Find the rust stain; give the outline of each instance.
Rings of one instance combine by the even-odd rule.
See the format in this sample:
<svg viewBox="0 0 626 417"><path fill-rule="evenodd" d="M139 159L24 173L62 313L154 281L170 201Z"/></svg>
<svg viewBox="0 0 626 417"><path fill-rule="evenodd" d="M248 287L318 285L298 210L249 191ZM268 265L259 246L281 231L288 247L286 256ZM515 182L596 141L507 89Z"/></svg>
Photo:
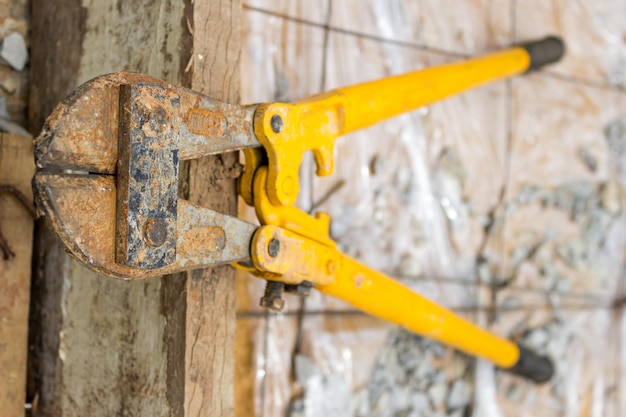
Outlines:
<svg viewBox="0 0 626 417"><path fill-rule="evenodd" d="M161 82L155 78L141 74L123 72L99 77L82 85L54 109L45 122L41 133L35 141L35 156L38 168L51 167L65 169L72 169L109 174L115 174L117 158L117 147L119 102L118 98L121 85L139 82Z"/></svg>
<svg viewBox="0 0 626 417"><path fill-rule="evenodd" d="M34 185L39 209L44 213L51 226L70 253L89 268L99 273L120 279L142 279L207 266L235 262L249 259L249 242L256 227L238 219L204 208L196 206L181 198L178 203L178 216L176 228L183 238L178 238L176 262L166 266L149 270L119 264L115 261L116 245L116 200L117 194L115 177L104 175L60 175L39 173L35 178ZM189 230L203 231L204 237L194 240L184 238ZM208 222L220 226L216 228L212 226L198 227L200 221ZM230 235L227 246L226 243L224 230L228 230ZM221 250L209 252L207 247Z"/></svg>
<svg viewBox="0 0 626 417"><path fill-rule="evenodd" d="M69 252L94 271L114 277L126 279L140 279L200 267L249 260L249 245L255 226L177 198L178 161L207 155L260 146L253 133L252 122L256 106L244 107L219 101L182 87L175 86L146 75L133 73L117 73L97 78L81 86L57 107L47 120L42 132L35 142L36 161L39 171L35 176L34 186L38 208L49 221ZM154 239L147 225L158 221L164 223L163 239Z"/></svg>
<svg viewBox="0 0 626 417"><path fill-rule="evenodd" d="M224 115L218 112L205 109L194 108L189 110L185 118L190 131L199 135L204 135L212 137L220 137L226 135L227 121Z"/></svg>
<svg viewBox="0 0 626 417"><path fill-rule="evenodd" d="M116 259L118 263L141 269L155 269L174 263L176 259L178 173L178 153L175 117L171 115L176 113L180 104L179 96L170 88L160 83L136 83L120 87L120 122L118 144L117 179L117 228ZM156 222L163 225L163 242L155 246L145 234L146 225Z"/></svg>
<svg viewBox="0 0 626 417"><path fill-rule="evenodd" d="M218 226L208 226L206 227L195 227L189 230L185 235L184 239L191 247L195 247L198 251L215 252L220 252L226 247L226 235L224 229Z"/></svg>

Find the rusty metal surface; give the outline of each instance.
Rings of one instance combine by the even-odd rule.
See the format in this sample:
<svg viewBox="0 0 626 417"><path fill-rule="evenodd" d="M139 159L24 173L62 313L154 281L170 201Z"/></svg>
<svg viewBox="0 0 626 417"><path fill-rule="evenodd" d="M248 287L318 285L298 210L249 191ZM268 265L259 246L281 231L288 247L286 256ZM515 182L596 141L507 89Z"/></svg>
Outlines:
<svg viewBox="0 0 626 417"><path fill-rule="evenodd" d="M180 105L180 97L174 90L166 88L162 84L146 83L134 83L120 87L120 119L117 172L117 197L116 262L133 267L147 269L155 269L174 263L176 258L178 179L178 158L177 135L168 116L166 107L177 109Z"/></svg>
<svg viewBox="0 0 626 417"><path fill-rule="evenodd" d="M244 107L219 101L182 87L172 85L143 74L122 72L99 77L84 84L58 105L46 121L41 133L34 143L37 168L69 169L104 174L114 174L116 170L118 148L119 104L120 85L136 83L153 83L176 92L180 97L180 104L177 108L164 106L166 115L177 135L180 159L185 160L235 150L261 146L253 132L252 122L256 106ZM148 99L150 94L148 89L138 100Z"/></svg>
<svg viewBox="0 0 626 417"><path fill-rule="evenodd" d="M176 128L179 136L178 140L179 154L181 160L195 159L203 156L250 148L256 148L262 146L255 136L253 129L253 120L257 105L245 106L235 105L215 100L188 89L178 88L177 92L180 97L180 106L176 112L172 111L168 116L181 121Z"/></svg>
<svg viewBox="0 0 626 417"><path fill-rule="evenodd" d="M250 262L249 247L255 226L177 198L178 174L178 160L191 159L206 155L260 146L254 135L252 124L255 106L243 107L214 100L191 90L169 84L142 74L118 73L97 78L83 85L59 105L47 120L43 130L35 143L36 162L39 170L33 183L39 209L48 219L68 251L90 268L103 274L126 279L138 279L189 269L239 261Z"/></svg>
<svg viewBox="0 0 626 417"><path fill-rule="evenodd" d="M39 209L45 213L50 224L66 247L67 251L89 268L99 273L120 279L141 279L201 267L241 261L246 262L250 261L249 250L251 239L257 227L241 220L192 204L185 200L179 199L177 225L178 233L176 245L177 249L175 262L167 266L149 270L122 265L115 262L115 228L116 192L115 177L107 175L65 175L40 173L35 184L35 192L38 197Z"/></svg>
<svg viewBox="0 0 626 417"><path fill-rule="evenodd" d="M140 81L159 81L154 78L132 73L118 73L97 78L82 85L56 107L52 114L47 118L41 133L35 141L35 160L38 168L69 169L106 174L115 174L118 148L117 141L118 136L119 90L120 85Z"/></svg>

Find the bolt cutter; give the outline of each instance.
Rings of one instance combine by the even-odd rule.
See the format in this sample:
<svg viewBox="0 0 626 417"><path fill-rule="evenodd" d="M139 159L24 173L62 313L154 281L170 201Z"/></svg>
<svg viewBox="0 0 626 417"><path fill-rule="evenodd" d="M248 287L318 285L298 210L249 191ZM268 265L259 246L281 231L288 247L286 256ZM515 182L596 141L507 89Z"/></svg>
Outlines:
<svg viewBox="0 0 626 417"><path fill-rule="evenodd" d="M552 361L467 321L390 278L341 253L329 235L329 217L322 212L312 216L294 206L299 187L298 172L304 152L313 152L318 175L328 175L333 171L335 138L480 85L530 71L559 60L565 51L561 40L553 36L476 58L330 91L293 103L267 103L243 106L221 102L186 88L176 86L142 74L122 72L99 77L81 86L53 110L36 142L35 154L38 171L33 182L37 204L70 254L97 273L121 279L141 279L191 269L229 263L269 282L261 304L277 311L282 308L281 294L285 289L307 294L312 288L343 300L355 307L414 332L491 361L499 367L538 382L548 381L553 373ZM246 165L237 185L244 202L254 207L261 227L179 198L179 161L243 149Z"/></svg>

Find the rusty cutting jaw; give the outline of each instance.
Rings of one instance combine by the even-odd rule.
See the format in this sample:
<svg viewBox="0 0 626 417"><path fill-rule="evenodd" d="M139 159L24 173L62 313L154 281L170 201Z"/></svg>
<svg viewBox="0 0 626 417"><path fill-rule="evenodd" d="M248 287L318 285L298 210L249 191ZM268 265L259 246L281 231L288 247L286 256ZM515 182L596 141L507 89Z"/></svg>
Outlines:
<svg viewBox="0 0 626 417"><path fill-rule="evenodd" d="M126 279L146 278L189 269L234 262L248 263L250 259L250 242L257 227L241 220L191 203L178 197L178 161L198 158L202 156L261 146L254 134L252 125L255 106L244 107L221 102L184 88L172 85L145 75L132 73L118 73L97 78L83 85L54 109L36 143L36 162L39 170L34 180L34 187L39 206L68 251L91 269L109 276Z"/></svg>

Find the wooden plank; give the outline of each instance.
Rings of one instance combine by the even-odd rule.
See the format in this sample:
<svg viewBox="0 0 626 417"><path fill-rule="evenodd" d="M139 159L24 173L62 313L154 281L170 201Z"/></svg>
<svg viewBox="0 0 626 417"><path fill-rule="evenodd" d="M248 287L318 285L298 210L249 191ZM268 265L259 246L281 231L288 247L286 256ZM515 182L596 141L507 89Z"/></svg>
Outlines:
<svg viewBox="0 0 626 417"><path fill-rule="evenodd" d="M235 394L235 417L247 417L256 415L255 410L255 388L256 379L252 376L256 375L257 368L255 344L257 335L257 329L265 325L265 319L261 318L244 318L237 318L236 329L236 347L235 351L236 355ZM290 355L292 352L285 352L285 355Z"/></svg>
<svg viewBox="0 0 626 417"><path fill-rule="evenodd" d="M0 198L0 229L15 257L5 260L0 257L0 368L1 372L0 383L0 416L23 416L26 390L26 377L28 330L28 323L32 246L32 236L34 221L31 213L25 207L9 194L3 194ZM35 171L32 142L31 138L0 133L0 185L9 185L14 187L26 196L32 202L32 194L30 184Z"/></svg>
<svg viewBox="0 0 626 417"><path fill-rule="evenodd" d="M192 272L188 275L187 290L186 353L185 416L217 415L227 417L234 417L235 323L235 270L228 266ZM239 101L240 87L239 68L241 44L241 0L194 2L193 21L194 35L192 88L216 98L235 103ZM237 153L231 153L191 161L189 165L189 198L194 203L236 216L237 208L236 177L239 173Z"/></svg>
<svg viewBox="0 0 626 417"><path fill-rule="evenodd" d="M94 274L67 256L45 227L45 223L39 223L36 237L36 273L34 277L30 340L34 373L31 393L39 396L38 416L183 416L185 345L185 280L169 277L130 282L118 281ZM180 84L189 84L189 75L183 72L190 58L192 40L186 23L191 12L191 1L153 0L122 2L71 0L60 2L33 0L32 13L30 128L35 133L39 131L46 116L61 99L82 82L100 74L123 70L139 71Z"/></svg>
<svg viewBox="0 0 626 417"><path fill-rule="evenodd" d="M67 256L41 223L37 235L37 273L35 277L31 343L35 347L33 361L35 372L33 391L40 396L39 416L119 415L176 416L233 415L235 308L234 272L229 266L145 281L123 282L97 276ZM203 91L217 98L237 103L239 93L240 5L239 1L179 2L171 0L143 0L139 2L69 1L58 4L44 0L33 0L32 85L29 125L36 133L54 105L80 83L100 74L124 69L143 72ZM238 173L237 155L232 154L207 158L181 166L181 189L193 202L236 215L235 177ZM193 61L189 72L185 71L191 56L191 37L186 29L193 25Z"/></svg>

